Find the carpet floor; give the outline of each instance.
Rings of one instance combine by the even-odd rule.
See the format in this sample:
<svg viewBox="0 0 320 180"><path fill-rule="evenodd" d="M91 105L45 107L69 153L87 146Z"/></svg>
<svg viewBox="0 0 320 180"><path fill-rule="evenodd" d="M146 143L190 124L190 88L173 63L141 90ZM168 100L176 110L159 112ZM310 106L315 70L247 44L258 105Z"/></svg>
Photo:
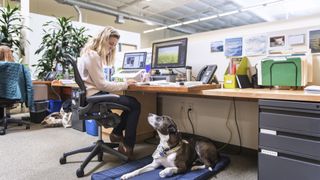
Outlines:
<svg viewBox="0 0 320 180"><path fill-rule="evenodd" d="M122 162L112 155L104 154L104 162L98 162L95 157L85 169L85 176L82 178L76 178L76 170L79 168L81 161L85 159L86 153L71 156L67 158L67 164L60 165L59 160L63 153L69 151L88 146L95 142L96 138L85 133L69 128L44 128L37 124L32 124L30 130L25 130L25 127L10 126L6 135L0 137L0 180L55 180L90 179L90 173L101 171L121 164ZM211 179L232 180L253 180L257 179L257 157L245 155L229 155L231 159L231 164L223 171L219 173ZM137 159L153 153L156 146L146 143L138 143L135 148L134 154Z"/></svg>

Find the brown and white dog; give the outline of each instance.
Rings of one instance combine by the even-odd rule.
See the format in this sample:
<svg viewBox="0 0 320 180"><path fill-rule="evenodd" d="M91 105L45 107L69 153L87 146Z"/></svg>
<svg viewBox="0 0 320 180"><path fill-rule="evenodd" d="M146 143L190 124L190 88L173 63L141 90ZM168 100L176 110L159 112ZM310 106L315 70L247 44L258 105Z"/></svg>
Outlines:
<svg viewBox="0 0 320 180"><path fill-rule="evenodd" d="M160 142L157 148L153 154L153 162L141 168L129 173L125 174L120 178L123 180L128 179L143 173L154 170L160 166L166 168L159 172L159 176L163 178L171 176L179 173L183 173L189 170L203 169L207 168L212 172L212 167L217 161L219 157L215 145L209 140L205 138L193 138L187 141L187 140L182 139L181 135L178 131L177 127L171 117L167 116L159 116L150 113L148 117L148 121L151 126L156 130L160 138ZM195 162L200 162L202 165L195 165Z"/></svg>

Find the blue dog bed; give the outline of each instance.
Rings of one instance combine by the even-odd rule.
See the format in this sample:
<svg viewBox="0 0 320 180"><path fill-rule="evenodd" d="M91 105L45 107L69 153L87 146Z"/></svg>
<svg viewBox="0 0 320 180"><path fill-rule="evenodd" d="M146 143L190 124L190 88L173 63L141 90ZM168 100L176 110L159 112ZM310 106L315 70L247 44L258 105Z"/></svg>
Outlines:
<svg viewBox="0 0 320 180"><path fill-rule="evenodd" d="M131 178L133 180L139 180L143 179L148 180L148 179L157 180L164 180L162 179L171 180L192 180L190 179L197 180L207 179L210 177L224 169L230 162L230 161L229 157L222 155L221 156L221 157L218 163L217 163L213 169L213 171L209 171L208 169L203 169L189 172L184 174L178 174L171 177L165 178L160 178L159 173L164 168L159 168L155 170L147 172ZM119 180L122 175L142 167L152 162L152 156L148 156L141 159L130 162L114 168L109 169L96 173L94 173L91 177L92 180L111 180L115 179Z"/></svg>

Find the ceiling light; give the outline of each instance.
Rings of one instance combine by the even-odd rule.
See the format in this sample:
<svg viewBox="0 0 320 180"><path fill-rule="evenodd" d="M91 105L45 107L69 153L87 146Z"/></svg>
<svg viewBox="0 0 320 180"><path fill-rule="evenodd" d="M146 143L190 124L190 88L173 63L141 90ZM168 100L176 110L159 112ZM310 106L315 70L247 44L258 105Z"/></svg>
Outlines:
<svg viewBox="0 0 320 180"><path fill-rule="evenodd" d="M269 1L255 5L232 11L226 12L219 14L206 17L198 19L191 20L183 22L170 25L153 29L145 31L144 32L144 33L148 33L151 32L165 29L169 28L173 28L179 26L189 24L207 20L230 15L245 11L251 10L257 8L267 6L285 1L286 0L273 0Z"/></svg>
<svg viewBox="0 0 320 180"><path fill-rule="evenodd" d="M180 26L183 24L181 23L175 23L177 24L168 25L168 28L172 28L175 27Z"/></svg>
<svg viewBox="0 0 320 180"><path fill-rule="evenodd" d="M149 30L143 31L143 33L149 33L155 31L155 29L153 29Z"/></svg>
<svg viewBox="0 0 320 180"><path fill-rule="evenodd" d="M217 15L211 15L213 16L203 17L205 18L200 18L199 21L203 21L216 18L219 16Z"/></svg>
<svg viewBox="0 0 320 180"><path fill-rule="evenodd" d="M181 23L184 25L194 23L199 21L199 19L197 19L188 21Z"/></svg>
<svg viewBox="0 0 320 180"><path fill-rule="evenodd" d="M239 10L234 10L236 11L232 11L224 13L218 14L219 17L227 16L228 15L235 14L239 12Z"/></svg>
<svg viewBox="0 0 320 180"><path fill-rule="evenodd" d="M153 30L157 31L160 30L167 29L167 26L165 26L163 27L156 28Z"/></svg>

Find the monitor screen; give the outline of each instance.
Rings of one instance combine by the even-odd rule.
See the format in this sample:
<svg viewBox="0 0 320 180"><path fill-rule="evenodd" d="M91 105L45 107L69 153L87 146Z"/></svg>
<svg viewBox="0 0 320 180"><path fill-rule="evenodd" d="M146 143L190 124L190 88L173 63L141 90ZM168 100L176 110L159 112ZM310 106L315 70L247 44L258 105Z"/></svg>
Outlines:
<svg viewBox="0 0 320 180"><path fill-rule="evenodd" d="M144 69L146 64L146 59L147 53L145 52L133 52L131 53L126 53L124 54L123 67L121 68L126 69Z"/></svg>
<svg viewBox="0 0 320 180"><path fill-rule="evenodd" d="M187 43L187 38L182 38L184 39L179 39L161 42L153 43L152 56L152 68L174 68L185 67L186 63Z"/></svg>

